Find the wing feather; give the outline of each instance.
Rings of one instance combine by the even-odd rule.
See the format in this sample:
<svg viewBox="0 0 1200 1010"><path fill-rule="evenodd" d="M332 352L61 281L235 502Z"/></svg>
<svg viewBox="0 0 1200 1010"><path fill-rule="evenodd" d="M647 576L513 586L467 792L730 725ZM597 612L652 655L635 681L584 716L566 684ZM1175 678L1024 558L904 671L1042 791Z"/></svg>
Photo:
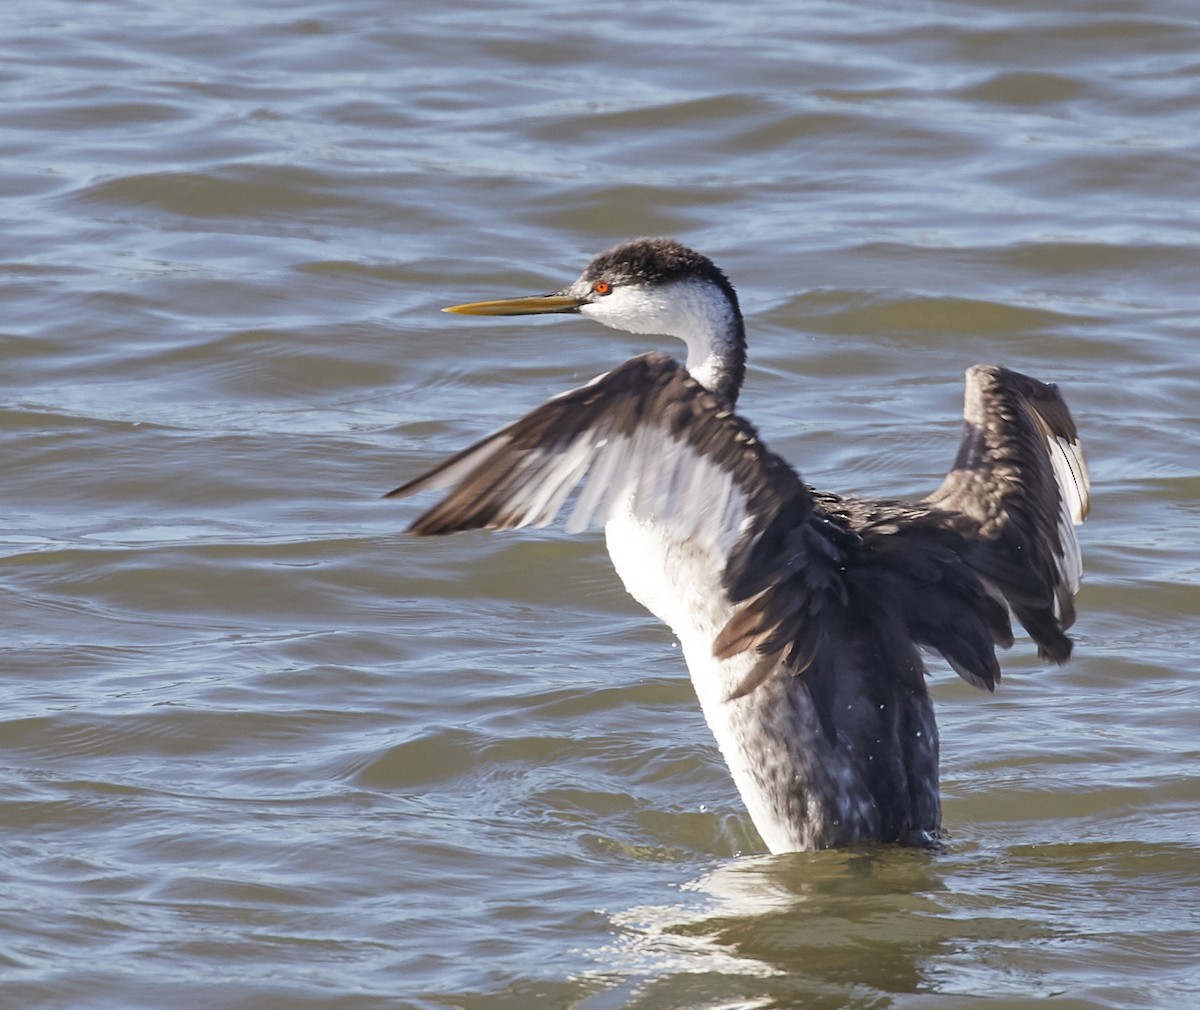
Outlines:
<svg viewBox="0 0 1200 1010"><path fill-rule="evenodd" d="M977 365L967 371L963 436L954 468L924 504L963 516L978 545L969 562L997 589L1038 644L1041 655L1063 663L1070 655L1071 643L1064 633L1074 621L1073 597L1082 576L1081 555L1075 529L1087 515L1090 491L1086 462L1072 416L1056 387L1002 367Z"/></svg>
<svg viewBox="0 0 1200 1010"><path fill-rule="evenodd" d="M449 489L448 494L412 524L409 531L419 535L443 534L471 528L497 529L549 524L577 490L579 494L566 526L572 532L602 524L631 502L635 513L668 525L681 540L699 540L723 557L772 518L782 499L806 508L809 492L796 474L762 445L752 427L666 355L654 353L637 356L579 388L563 393L388 495L401 498L428 489Z"/></svg>
<svg viewBox="0 0 1200 1010"><path fill-rule="evenodd" d="M568 533L577 533L589 528L598 514L609 515L616 499L627 486L627 481L620 479L622 458L629 452L629 440L621 436L615 436L601 441L596 447L590 478L580 493L565 527Z"/></svg>

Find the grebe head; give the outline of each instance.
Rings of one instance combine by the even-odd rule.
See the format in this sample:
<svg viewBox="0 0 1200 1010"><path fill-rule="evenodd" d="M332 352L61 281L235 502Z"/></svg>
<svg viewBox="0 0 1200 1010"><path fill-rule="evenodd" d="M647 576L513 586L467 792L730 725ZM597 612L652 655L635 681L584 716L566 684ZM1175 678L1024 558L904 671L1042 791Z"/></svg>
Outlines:
<svg viewBox="0 0 1200 1010"><path fill-rule="evenodd" d="M548 295L511 298L452 306L443 311L475 315L517 315L568 313L584 315L615 329L638 334L659 334L680 339L688 346L687 366L692 375L704 385L734 402L744 376L745 360L744 326L736 293L725 275L706 257L670 238L641 238L626 242L595 257L575 282Z"/></svg>

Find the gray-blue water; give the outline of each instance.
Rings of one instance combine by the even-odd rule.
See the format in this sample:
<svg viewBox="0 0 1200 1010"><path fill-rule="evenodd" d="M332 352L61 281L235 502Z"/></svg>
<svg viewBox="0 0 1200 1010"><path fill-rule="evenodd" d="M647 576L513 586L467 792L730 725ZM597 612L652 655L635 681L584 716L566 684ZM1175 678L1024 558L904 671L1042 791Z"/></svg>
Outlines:
<svg viewBox="0 0 1200 1010"><path fill-rule="evenodd" d="M1200 693L1195 676L1200 604L1197 300L1200 255L1200 12L1173 1L690 3L275 3L31 0L0 12L0 684L0 1006L16 1008L819 1008L1180 1008L1200 989ZM935 663L948 849L941 856L890 848L765 857L701 717L672 637L622 593L598 538L551 531L419 541L400 534L423 505L378 497L455 449L651 344L576 319L479 321L439 314L442 304L560 287L598 250L637 234L672 234L714 257L739 287L753 354L742 409L815 486L889 496L927 493L954 458L965 366L994 360L1060 384L1083 432L1095 484L1074 662L1046 669L1020 639L996 696L979 695Z"/></svg>

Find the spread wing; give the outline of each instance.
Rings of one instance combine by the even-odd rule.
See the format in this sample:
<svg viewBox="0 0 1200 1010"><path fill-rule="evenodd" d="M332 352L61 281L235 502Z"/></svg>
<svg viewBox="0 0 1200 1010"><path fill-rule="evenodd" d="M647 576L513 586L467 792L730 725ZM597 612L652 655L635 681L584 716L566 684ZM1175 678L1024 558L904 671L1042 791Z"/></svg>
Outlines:
<svg viewBox="0 0 1200 1010"><path fill-rule="evenodd" d="M1000 367L976 366L967 372L965 429L955 466L934 496L913 505L816 495L811 512L792 525L782 514L725 574L731 599L744 602L716 641L715 653L722 657L752 646L764 656L758 669L736 693L747 693L775 670L774 661L805 680L827 728L835 721L830 713L837 680L852 666L849 642L870 648L879 663L890 666L896 681L918 685L922 668L912 652L914 644L937 650L970 684L990 691L1001 676L994 646L1011 646L1010 608L1036 641L1041 655L1060 663L1070 658L1071 642L1064 632L1074 620L1073 596L1083 571L1074 528L1086 517L1089 490L1086 466L1073 419L1055 387ZM802 571L788 562L803 557Z"/></svg>
<svg viewBox="0 0 1200 1010"><path fill-rule="evenodd" d="M975 548L967 557L968 563L1001 594L1038 645L1040 655L1060 663L1070 658L1071 640L1064 634L1075 618L1073 597L1081 581L1082 563L1075 528L1087 516L1090 487L1085 459L1072 416L1056 387L1002 367L976 365L967 371L963 435L955 463L939 489L922 504L959 514L963 531L974 538Z"/></svg>
<svg viewBox="0 0 1200 1010"><path fill-rule="evenodd" d="M764 448L752 427L665 353L647 353L633 358L582 387L565 392L388 495L399 497L430 489L450 489L447 495L409 527L412 534L435 535L475 528L498 529L548 525L578 491L565 527L571 532L602 525L620 509L629 508L668 527L678 538L708 545L720 557L729 557L757 538L756 531L770 524L782 510L802 516L811 506L808 489L784 461Z"/></svg>

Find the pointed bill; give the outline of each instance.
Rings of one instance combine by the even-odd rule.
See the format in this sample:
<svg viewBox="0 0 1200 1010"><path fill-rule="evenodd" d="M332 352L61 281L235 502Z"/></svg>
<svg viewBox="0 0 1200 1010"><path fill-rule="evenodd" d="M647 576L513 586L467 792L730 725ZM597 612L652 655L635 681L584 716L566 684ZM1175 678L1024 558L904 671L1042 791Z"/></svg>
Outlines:
<svg viewBox="0 0 1200 1010"><path fill-rule="evenodd" d="M468 303L443 308L442 311L457 314L489 316L509 316L554 313L573 313L584 303L585 299L570 295L556 293L548 295L519 297Z"/></svg>

